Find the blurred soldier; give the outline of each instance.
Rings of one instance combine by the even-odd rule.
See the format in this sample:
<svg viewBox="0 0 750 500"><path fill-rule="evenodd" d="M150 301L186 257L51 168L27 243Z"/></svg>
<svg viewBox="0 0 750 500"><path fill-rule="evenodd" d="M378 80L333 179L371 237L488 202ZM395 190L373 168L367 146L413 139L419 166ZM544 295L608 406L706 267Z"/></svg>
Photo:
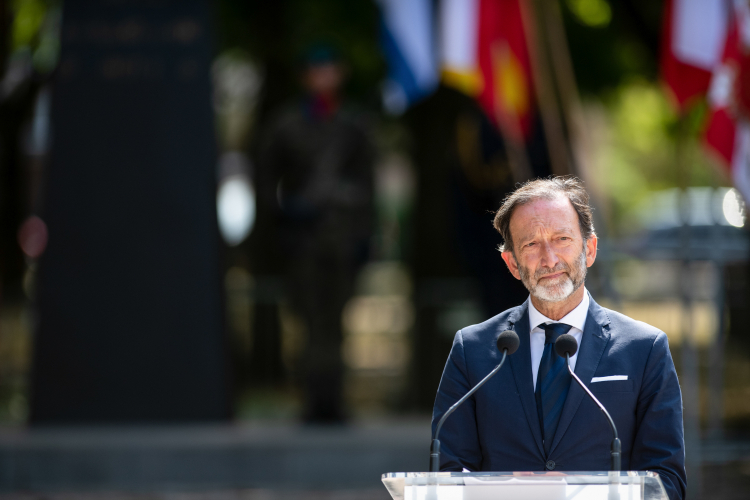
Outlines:
<svg viewBox="0 0 750 500"><path fill-rule="evenodd" d="M260 159L260 166L264 201L275 208L278 216L280 243L284 253L287 293L291 306L304 322L307 338L303 359L304 395L304 420L309 423L336 423L344 420L342 400L341 318L343 307L352 294L354 279L359 266L365 262L370 235L372 195L372 146L363 126L341 103L341 89L345 79L345 68L333 50L327 47L318 47L309 51L303 63L301 79L306 94L299 103L280 112L268 129Z"/></svg>

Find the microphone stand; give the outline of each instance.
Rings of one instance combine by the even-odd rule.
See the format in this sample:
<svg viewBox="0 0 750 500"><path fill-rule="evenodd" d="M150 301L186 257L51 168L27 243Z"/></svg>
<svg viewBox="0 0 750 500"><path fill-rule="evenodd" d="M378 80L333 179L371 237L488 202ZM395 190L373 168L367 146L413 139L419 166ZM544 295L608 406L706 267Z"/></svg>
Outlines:
<svg viewBox="0 0 750 500"><path fill-rule="evenodd" d="M500 363L472 389L453 405L449 408L439 421L436 428L435 437L431 442L430 461L430 472L439 472L440 452L440 442L438 438L442 426L447 417L451 414L467 399L472 395L488 380L497 373L504 363L508 353L508 349L503 349L503 356Z"/></svg>
<svg viewBox="0 0 750 500"><path fill-rule="evenodd" d="M605 408L573 371L570 365L570 353L565 353L568 370L571 375L597 405L607 418L613 432L614 436L611 447L611 471L615 471L619 472L621 469L621 442L618 436L616 427L611 417Z"/></svg>

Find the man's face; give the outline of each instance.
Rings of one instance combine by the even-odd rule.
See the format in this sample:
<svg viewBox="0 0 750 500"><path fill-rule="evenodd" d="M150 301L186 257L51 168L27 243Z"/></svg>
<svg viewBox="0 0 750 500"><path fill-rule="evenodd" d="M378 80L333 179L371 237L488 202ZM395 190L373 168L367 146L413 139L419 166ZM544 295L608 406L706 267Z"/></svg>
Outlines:
<svg viewBox="0 0 750 500"><path fill-rule="evenodd" d="M516 208L511 218L510 226L513 242L513 251L503 252L502 256L512 274L522 281L533 297L545 302L559 302L568 298L584 283L587 267L591 266L595 260L597 239L594 235L584 242L580 230L577 213L567 197L560 196L552 200L538 200Z"/></svg>
<svg viewBox="0 0 750 500"><path fill-rule="evenodd" d="M313 64L307 67L303 76L303 82L308 91L317 95L335 95L341 87L344 81L344 69L340 64L333 62L326 62L328 63Z"/></svg>

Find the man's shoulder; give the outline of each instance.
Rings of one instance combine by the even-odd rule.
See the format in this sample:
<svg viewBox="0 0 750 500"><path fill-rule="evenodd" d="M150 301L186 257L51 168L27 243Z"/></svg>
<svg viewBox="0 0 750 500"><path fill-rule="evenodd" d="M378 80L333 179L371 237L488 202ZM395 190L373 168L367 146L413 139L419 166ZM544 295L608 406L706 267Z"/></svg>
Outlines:
<svg viewBox="0 0 750 500"><path fill-rule="evenodd" d="M486 339L488 335L495 337L501 332L512 328L513 324L522 316L528 305L524 304L511 308L490 318L483 322L465 327L458 332L464 343L475 341L481 341Z"/></svg>

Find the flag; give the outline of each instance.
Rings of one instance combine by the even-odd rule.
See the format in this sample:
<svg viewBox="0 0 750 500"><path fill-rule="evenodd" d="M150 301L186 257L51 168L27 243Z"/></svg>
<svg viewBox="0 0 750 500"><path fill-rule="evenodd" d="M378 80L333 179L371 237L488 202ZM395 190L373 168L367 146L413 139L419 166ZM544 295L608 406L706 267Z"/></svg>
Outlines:
<svg viewBox="0 0 750 500"><path fill-rule="evenodd" d="M477 97L483 87L483 79L479 69L477 48L478 44L479 12L479 5L482 0L444 0L440 3L439 20L439 35L441 78L443 83L473 97Z"/></svg>
<svg viewBox="0 0 750 500"><path fill-rule="evenodd" d="M729 22L720 61L716 66L711 77L707 98L709 111L704 136L704 143L707 147L729 171L735 186L746 201L750 201L750 112L750 56L746 55L750 49L750 5L744 0L734 0L732 15Z"/></svg>
<svg viewBox="0 0 750 500"><path fill-rule="evenodd" d="M524 16L530 15L524 9L523 0L443 0L440 11L441 61L443 82L475 97L491 121L503 130L503 135L521 144L529 137L534 115L534 97L530 53L527 41L529 35L525 30Z"/></svg>
<svg viewBox="0 0 750 500"><path fill-rule="evenodd" d="M432 93L439 84L436 47L433 25L433 10L431 0L378 0L382 12L381 35L381 43L383 52L388 64L388 74L383 86L383 100L386 110L393 114L400 114L412 104Z"/></svg>
<svg viewBox="0 0 750 500"><path fill-rule="evenodd" d="M709 87L714 69L721 60L723 47L727 32L728 16L727 2L720 0L665 0L661 62L662 78L677 108L683 110L692 100L705 94Z"/></svg>

